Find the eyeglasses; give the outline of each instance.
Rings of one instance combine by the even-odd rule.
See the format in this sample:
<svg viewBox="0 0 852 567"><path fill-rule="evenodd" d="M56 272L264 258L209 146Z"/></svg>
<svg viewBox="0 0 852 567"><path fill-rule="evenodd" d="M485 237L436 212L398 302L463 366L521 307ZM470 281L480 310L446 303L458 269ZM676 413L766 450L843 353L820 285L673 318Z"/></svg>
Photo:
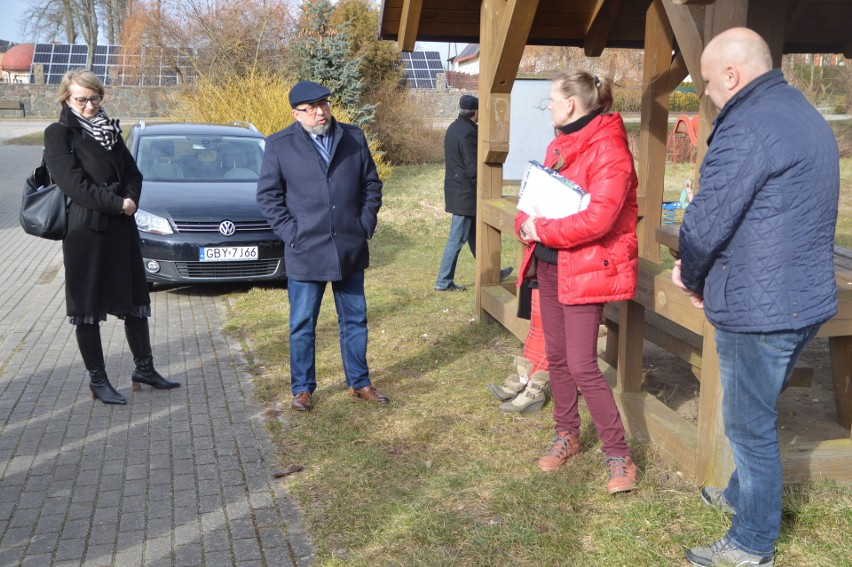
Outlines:
<svg viewBox="0 0 852 567"><path fill-rule="evenodd" d="M304 108L294 108L295 112L296 111L304 112L310 115L315 115L321 107L325 113L330 107L331 103L327 100L323 100L315 103L310 104Z"/></svg>
<svg viewBox="0 0 852 567"><path fill-rule="evenodd" d="M90 102L93 106L98 106L100 103L103 97L99 95L97 95L90 97L71 97L79 106L84 107Z"/></svg>

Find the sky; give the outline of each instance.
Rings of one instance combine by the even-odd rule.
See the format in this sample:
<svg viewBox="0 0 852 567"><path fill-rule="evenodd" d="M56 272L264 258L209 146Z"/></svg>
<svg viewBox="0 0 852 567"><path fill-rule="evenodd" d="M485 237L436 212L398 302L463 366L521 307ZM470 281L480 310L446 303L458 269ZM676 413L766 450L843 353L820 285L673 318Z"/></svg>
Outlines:
<svg viewBox="0 0 852 567"><path fill-rule="evenodd" d="M20 32L20 23L24 10L30 6L30 0L3 0L2 12L0 15L0 39L17 43L22 43L28 40Z"/></svg>

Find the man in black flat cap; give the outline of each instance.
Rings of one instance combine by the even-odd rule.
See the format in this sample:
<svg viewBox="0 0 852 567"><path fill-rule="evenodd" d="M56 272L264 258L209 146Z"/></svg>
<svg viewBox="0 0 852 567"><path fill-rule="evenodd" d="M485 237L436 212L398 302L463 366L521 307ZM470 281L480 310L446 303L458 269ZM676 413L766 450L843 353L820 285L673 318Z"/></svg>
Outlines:
<svg viewBox="0 0 852 567"><path fill-rule="evenodd" d="M369 263L368 241L375 231L382 198L382 186L363 131L355 126L338 122L332 116L327 88L312 81L300 81L290 91L289 98L295 123L267 138L257 189L257 201L270 226L284 242L290 311L289 332L292 409L306 412L313 408L312 395L316 388L315 339L317 321L326 284L331 282L339 324L340 341L346 385L352 399L384 404L390 400L371 385L366 358L368 333L363 274Z"/></svg>
<svg viewBox="0 0 852 567"><path fill-rule="evenodd" d="M445 155L445 211L452 214L449 236L442 257L435 285L435 291L466 291L466 286L457 285L454 281L456 266L460 251L467 243L475 260L476 248L475 232L476 226L477 192L477 144L478 98L471 95L461 95L459 102L459 116L448 128L444 139ZM507 277L513 269L509 267L501 270L501 279Z"/></svg>

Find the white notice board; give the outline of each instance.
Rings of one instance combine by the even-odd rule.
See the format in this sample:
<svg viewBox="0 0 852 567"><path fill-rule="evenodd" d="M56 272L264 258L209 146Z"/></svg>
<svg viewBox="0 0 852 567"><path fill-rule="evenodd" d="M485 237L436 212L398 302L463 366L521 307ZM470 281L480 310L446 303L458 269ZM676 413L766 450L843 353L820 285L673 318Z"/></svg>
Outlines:
<svg viewBox="0 0 852 567"><path fill-rule="evenodd" d="M547 108L551 80L533 79L516 79L511 94L509 152L503 168L504 182L520 182L530 159L544 163L546 148L554 136L554 130L551 125L550 112Z"/></svg>

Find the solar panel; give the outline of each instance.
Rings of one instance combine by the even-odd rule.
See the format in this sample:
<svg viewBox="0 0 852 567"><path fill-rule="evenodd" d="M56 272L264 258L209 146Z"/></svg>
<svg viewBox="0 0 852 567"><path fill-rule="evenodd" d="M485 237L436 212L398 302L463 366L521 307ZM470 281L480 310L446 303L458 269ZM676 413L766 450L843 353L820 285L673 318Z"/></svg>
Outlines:
<svg viewBox="0 0 852 567"><path fill-rule="evenodd" d="M174 85L182 81L191 82L196 78L194 68L190 63L190 58L177 52L165 53L158 48L142 48L141 53L121 54L121 45L97 45L95 49L92 70L105 85L144 85L155 86ZM36 45L33 57L33 64L43 65L45 84L59 84L63 75L71 69L85 67L88 55L88 46L77 44L45 44L41 43ZM35 71L31 68L30 75L31 82L35 82ZM176 64L180 71L181 81L175 68Z"/></svg>
<svg viewBox="0 0 852 567"><path fill-rule="evenodd" d="M445 71L439 52L435 51L416 51L414 52L402 52L402 59L403 65L406 71L408 87L417 89L436 89L436 75Z"/></svg>

